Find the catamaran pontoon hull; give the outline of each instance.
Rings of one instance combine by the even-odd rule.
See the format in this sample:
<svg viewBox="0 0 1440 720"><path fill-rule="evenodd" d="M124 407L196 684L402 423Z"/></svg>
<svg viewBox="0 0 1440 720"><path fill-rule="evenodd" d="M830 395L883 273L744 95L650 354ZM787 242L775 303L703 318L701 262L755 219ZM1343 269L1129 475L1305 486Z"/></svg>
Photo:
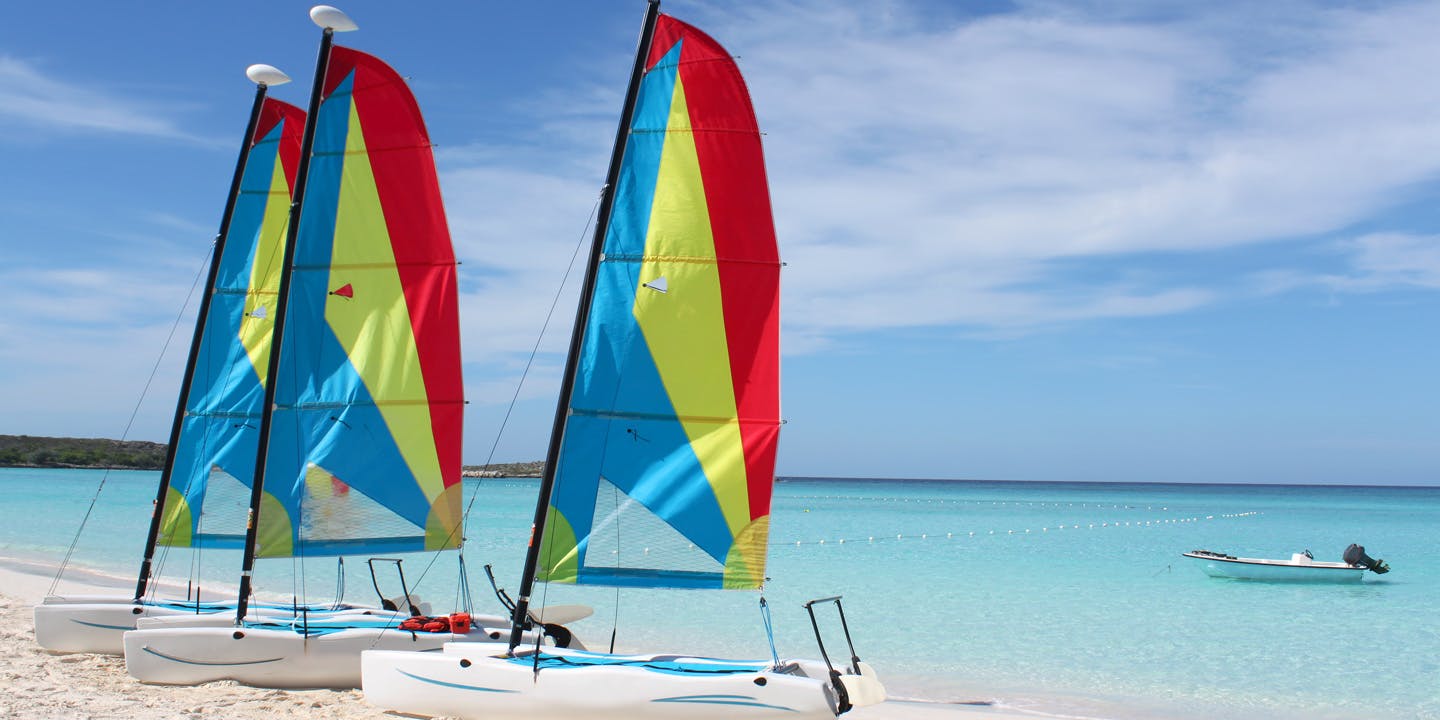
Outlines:
<svg viewBox="0 0 1440 720"><path fill-rule="evenodd" d="M197 602L177 599L137 602L130 596L84 595L47 596L42 603L34 607L34 625L37 644L48 651L60 653L93 653L119 655L124 652L123 635L146 618L164 618L207 617L216 613L222 613L213 619L199 620L203 623L233 624L233 614L235 607L233 602ZM252 607L252 612L263 614L277 613L292 614L293 606L273 607ZM337 609L350 609L354 606L343 606Z"/></svg>
<svg viewBox="0 0 1440 720"><path fill-rule="evenodd" d="M833 718L843 710L822 662L782 663L783 671L772 670L770 662L746 662L658 655L614 656L571 650L545 650L546 664L537 674L530 656L505 657L506 645L450 644L443 653L426 654L375 650L362 653L362 687L368 702L396 712L451 716L473 720L544 720L583 717L589 720L694 720L747 718L751 720ZM879 703L886 696L872 669L861 662L862 675L845 674L841 677L852 705Z"/></svg>
<svg viewBox="0 0 1440 720"><path fill-rule="evenodd" d="M357 688L361 680L360 652L373 649L439 652L446 642L492 642L502 635L499 628L476 626L465 634L418 632L379 627L345 627L331 630L312 623L310 635L287 628L236 627L232 623L217 627L148 627L124 633L124 646L127 672L142 682L154 684L191 685L220 680L232 680L251 686L277 688Z"/></svg>

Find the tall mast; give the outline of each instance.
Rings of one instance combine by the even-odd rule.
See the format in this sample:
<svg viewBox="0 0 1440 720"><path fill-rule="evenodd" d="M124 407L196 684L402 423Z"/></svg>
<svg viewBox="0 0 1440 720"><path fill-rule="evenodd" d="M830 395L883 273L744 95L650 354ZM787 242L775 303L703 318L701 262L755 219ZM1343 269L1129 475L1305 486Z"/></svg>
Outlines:
<svg viewBox="0 0 1440 720"><path fill-rule="evenodd" d="M256 92L213 250L205 286L200 304L168 442L165 461L156 496L134 597L138 603L145 595L152 571L152 564L162 520L163 511L174 470L174 463L205 327L225 245L268 87L289 82L290 78L276 68L266 65L252 65L246 70L247 77L256 83Z"/></svg>
<svg viewBox="0 0 1440 720"><path fill-rule="evenodd" d="M509 646L512 651L519 645L527 618L529 602L537 572L540 549L543 543L545 521L555 482L559 457L575 383L575 376L595 286L602 251L609 224L626 144L631 127L635 107L659 12L660 0L649 0L648 6L614 143L593 239L582 286L556 409L520 585L513 615Z"/></svg>
<svg viewBox="0 0 1440 720"><path fill-rule="evenodd" d="M280 378L278 371L296 246L318 115L323 93L325 77L335 32L355 30L357 26L344 13L333 7L321 5L310 9L311 18L323 31L301 144L296 180L292 195L273 331L268 362L270 381L266 384L259 433L259 442L251 493L237 606L236 625L240 624L247 612L255 558L269 439L277 388Z"/></svg>

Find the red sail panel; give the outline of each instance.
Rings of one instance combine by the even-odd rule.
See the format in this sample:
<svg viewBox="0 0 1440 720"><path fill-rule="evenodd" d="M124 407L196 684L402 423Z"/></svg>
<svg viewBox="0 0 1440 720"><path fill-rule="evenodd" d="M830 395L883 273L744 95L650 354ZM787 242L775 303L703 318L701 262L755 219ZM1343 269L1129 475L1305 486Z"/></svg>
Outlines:
<svg viewBox="0 0 1440 720"><path fill-rule="evenodd" d="M297 173L304 125L304 110L293 105L267 97L264 101L254 135L251 140L252 145L265 137L278 123L286 122L281 135L278 153L289 188L294 188Z"/></svg>
<svg viewBox="0 0 1440 720"><path fill-rule="evenodd" d="M463 392L454 255L440 193L431 142L415 98L400 75L377 57L337 45L332 51L325 84L327 98L344 79L354 73L353 102L362 121L367 148L401 280L411 312L411 321L430 403L431 421L446 488L459 482L462 463ZM422 299L444 298L438 307L427 306Z"/></svg>
<svg viewBox="0 0 1440 720"><path fill-rule="evenodd" d="M680 82L684 84L719 266L727 337L730 348L755 348L755 353L732 353L730 360L746 461L752 519L769 514L779 422L779 260L759 130L746 84L731 55L706 33L662 13L658 20L647 63L648 71L680 42L682 46L678 70Z"/></svg>

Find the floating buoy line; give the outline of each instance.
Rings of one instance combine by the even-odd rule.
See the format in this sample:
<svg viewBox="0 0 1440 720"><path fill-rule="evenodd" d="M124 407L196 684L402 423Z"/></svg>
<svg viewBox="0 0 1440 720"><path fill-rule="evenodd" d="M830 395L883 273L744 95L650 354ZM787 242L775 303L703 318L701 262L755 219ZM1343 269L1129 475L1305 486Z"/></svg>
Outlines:
<svg viewBox="0 0 1440 720"><path fill-rule="evenodd" d="M1029 501L993 501L977 500L892 497L877 497L838 495L776 495L775 503L794 500L833 500L851 502L878 503L905 503L921 505L964 505L987 506L1046 507L1061 508L1066 507L1129 510L1169 511L1168 506L1109 503L1092 503Z"/></svg>
<svg viewBox="0 0 1440 720"><path fill-rule="evenodd" d="M802 540L781 541L772 543L772 547L838 544L871 544L887 542L963 539L1001 535L1049 534L1055 532L1127 528L1152 528L1224 519L1246 518L1261 515L1259 511L1241 513L1200 515L1188 517L1145 520L1105 521L1097 523L1069 523L1036 527L959 531L940 533L901 533L860 536L810 541Z"/></svg>

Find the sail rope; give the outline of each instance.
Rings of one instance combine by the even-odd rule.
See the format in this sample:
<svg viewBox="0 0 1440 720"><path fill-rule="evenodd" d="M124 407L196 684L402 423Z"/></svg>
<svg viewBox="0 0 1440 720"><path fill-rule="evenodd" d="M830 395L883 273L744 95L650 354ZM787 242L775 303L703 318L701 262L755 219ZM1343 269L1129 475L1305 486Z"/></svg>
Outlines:
<svg viewBox="0 0 1440 720"><path fill-rule="evenodd" d="M601 528L608 524L614 526L616 547L620 548L620 519L622 506L618 489L612 485L613 509L610 516L600 523ZM612 415L599 415L606 418L606 430L605 437L601 444L602 452L596 466L602 468L602 479L606 456L610 446L609 437L617 418ZM613 654L618 631L618 621L620 610L620 589L617 585L612 622L612 629L609 650ZM547 512L545 529L541 539L543 549L543 538L549 536L557 519L556 514ZM551 584L546 582L541 590L539 607L543 608L548 606L548 594ZM616 383L607 407L613 411L620 386ZM597 209L600 202L612 188L607 185L602 187L596 201ZM572 268L582 246L584 236L589 233L582 233L582 243L576 247L576 253L571 262ZM557 475L555 483L558 487L559 479Z"/></svg>
<svg viewBox="0 0 1440 720"><path fill-rule="evenodd" d="M492 463L500 442L537 356L542 342L568 281L574 270L576 262L585 244L585 240L593 224L600 201L597 197L577 241L570 260L561 281L557 287L539 333L536 338L491 446L483 467L488 468ZM454 532L462 532L480 493L476 492L472 494L463 513L461 521L448 540L452 540Z"/></svg>
<svg viewBox="0 0 1440 720"><path fill-rule="evenodd" d="M772 617L770 608L766 599L762 593L759 600L759 604L763 620L764 627L767 637L773 661L773 667L778 669L781 666L775 641Z"/></svg>
<svg viewBox="0 0 1440 720"><path fill-rule="evenodd" d="M511 398L482 467L490 467L528 376L533 366L541 345L562 295L576 264L595 219L604 190L596 199L579 236L564 274L556 290ZM460 521L447 537L444 547L454 543L456 533L460 533L462 537L475 503L479 496L478 487L481 478L477 478L477 487L467 502ZM416 580L417 587L430 572L439 558L440 553L433 553ZM469 596L469 586L467 581L464 585L466 595L465 606L469 608L473 601ZM380 640L378 635L372 646ZM463 559L462 555L462 578L463 574Z"/></svg>
<svg viewBox="0 0 1440 720"><path fill-rule="evenodd" d="M606 409L594 412L594 417L605 419L605 434L600 445L602 449L596 467L600 468L602 481L608 450L611 446L610 437L617 420L631 419L624 414L615 412L616 401L620 390L620 383L615 383ZM594 526L591 531L592 537L609 526L613 526L617 558L615 562L619 562L618 553L621 546L620 522L625 505L621 502L619 489L612 484L606 483L611 485L612 507L609 515ZM618 622L621 604L620 589L617 584L612 619L612 631L610 641L609 652L613 654L618 633ZM547 513L545 535L548 536L556 519L554 515ZM548 604L549 582L541 591L541 608ZM631 434L638 441L642 439L633 428L626 428L626 432ZM601 194L602 198L611 188L603 187ZM574 407L566 409L573 414L577 414ZM602 262L609 258L602 256ZM557 487L560 479L556 477Z"/></svg>
<svg viewBox="0 0 1440 720"><path fill-rule="evenodd" d="M197 288L208 270L210 257L214 250L213 242L207 250L184 302L173 323L159 354L156 358L149 375L134 406L120 438L121 443L128 440L139 412L159 371L160 366L180 324L184 317ZM74 554L82 534L97 504L110 473L110 468L106 468L76 532L58 568L47 593L53 595ZM153 510L158 513L160 507Z"/></svg>

